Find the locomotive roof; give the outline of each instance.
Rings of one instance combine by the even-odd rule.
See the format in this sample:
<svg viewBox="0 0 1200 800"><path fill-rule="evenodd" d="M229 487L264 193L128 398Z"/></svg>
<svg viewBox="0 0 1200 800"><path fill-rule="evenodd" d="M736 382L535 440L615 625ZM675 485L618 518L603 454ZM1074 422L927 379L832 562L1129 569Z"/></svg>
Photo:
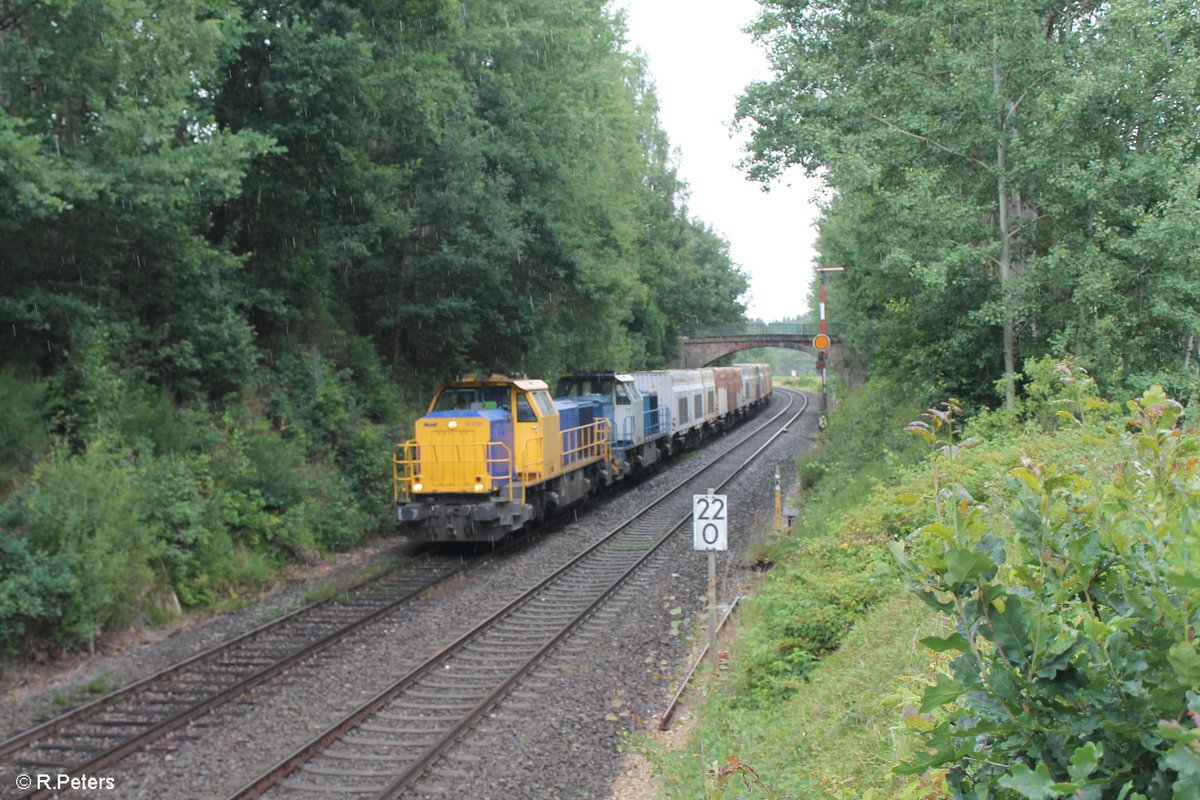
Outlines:
<svg viewBox="0 0 1200 800"><path fill-rule="evenodd" d="M564 378L583 377L611 377L623 382L630 382L634 380L633 375L629 373L615 373L612 371L586 370L579 370L563 376Z"/></svg>
<svg viewBox="0 0 1200 800"><path fill-rule="evenodd" d="M532 379L495 374L490 376L482 378L475 376L465 376L462 380L449 381L439 385L439 390L447 388L464 388L486 386L502 386L513 385L523 391L549 390L549 386L545 381L538 379Z"/></svg>

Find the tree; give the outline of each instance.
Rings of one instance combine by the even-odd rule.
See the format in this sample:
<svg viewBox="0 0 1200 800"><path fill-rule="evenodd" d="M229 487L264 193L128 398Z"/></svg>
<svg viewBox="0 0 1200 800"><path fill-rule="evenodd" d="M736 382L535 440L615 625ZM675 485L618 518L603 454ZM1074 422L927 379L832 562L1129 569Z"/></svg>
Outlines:
<svg viewBox="0 0 1200 800"><path fill-rule="evenodd" d="M1102 363L1113 350L1105 337L1078 338L1081 318L1092 331L1119 307L1085 295L1084 286L1124 285L1123 276L1137 271L1128 255L1108 251L1103 261L1088 255L1105 237L1105 218L1116 211L1144 236L1173 216L1172 228L1194 212L1195 193L1152 160L1131 155L1127 103L1151 110L1136 131L1169 131L1185 163L1195 164L1196 119L1181 111L1196 99L1194 82L1176 80L1174 69L1194 62L1194 17L1182 3L1017 2L1001 6L977 0L935 4L836 1L767 4L754 31L771 56L776 78L749 87L738 113L755 128L748 164L754 176L768 180L787 164L798 164L824 177L837 191L823 224L821 254L830 263L852 263L856 268L841 279L851 318L865 325L849 333L858 348L876 353L875 364L913 362L903 351L921 350L920 372L940 387L983 399L997 374L1003 377L1005 403L1014 401L1018 358L1075 343L1095 370L1116 381L1120 371ZM1174 325L1192 325L1184 302L1160 297ZM1192 281L1163 255L1154 257L1190 294ZM1122 185L1118 200L1095 193L1097 182ZM1088 273L1085 285L1062 280L1068 266ZM1176 203L1166 203L1161 182L1174 179ZM1138 159L1145 171L1135 176L1122 167ZM1089 198L1080 197L1082 175L1090 176ZM1138 79L1117 80L1133 63ZM1175 326L1167 338L1177 341L1184 329ZM1064 304L1076 310L1073 320L1061 313ZM1132 347L1123 356L1145 363ZM1159 141L1138 145L1155 151Z"/></svg>
<svg viewBox="0 0 1200 800"><path fill-rule="evenodd" d="M240 263L208 239L211 205L237 195L247 160L269 148L269 140L252 134L232 134L215 126L211 106L218 72L239 30L239 17L225 4L187 2L130 4L108 0L0 4L0 39L5 45L0 67L0 234L6 243L0 254L0 320L11 333L0 344L5 361L34 362L49 370L65 358L74 333L106 318L131 326L148 364L167 380L190 391L220 394L241 382L255 360L248 326L231 309L229 287Z"/></svg>

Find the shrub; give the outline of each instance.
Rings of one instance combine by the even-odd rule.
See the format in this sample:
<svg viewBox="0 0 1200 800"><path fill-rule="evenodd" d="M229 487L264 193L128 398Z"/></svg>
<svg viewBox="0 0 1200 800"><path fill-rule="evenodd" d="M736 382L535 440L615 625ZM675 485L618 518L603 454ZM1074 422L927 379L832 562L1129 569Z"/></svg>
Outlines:
<svg viewBox="0 0 1200 800"><path fill-rule="evenodd" d="M49 440L41 410L45 393L45 384L20 375L14 368L6 367L0 370L0 406L4 411L0 415L0 484L9 484L19 476L28 471L48 446ZM0 497L6 489L5 485L0 485Z"/></svg>
<svg viewBox="0 0 1200 800"><path fill-rule="evenodd" d="M1130 405L1132 432L1091 441L1093 448L1117 452L1098 467L1094 458L1062 468L1028 459L1009 472L1009 490L1016 497L1005 536L998 536L987 512L952 475L934 491L939 517L893 548L919 597L954 620L954 634L923 640L936 651L957 653L949 668L924 694L921 713L941 709L924 742L930 750L897 770L910 775L945 766L955 796L1049 798L1072 795L1082 798L1200 797L1200 659L1195 630L1200 623L1200 536L1191 521L1200 516L1200 440L1175 428L1182 408L1155 387ZM930 412L931 423L913 429L939 445L937 458L952 472L956 445L949 434L952 408Z"/></svg>
<svg viewBox="0 0 1200 800"><path fill-rule="evenodd" d="M13 655L23 636L42 633L63 616L64 608L74 581L70 570L62 559L56 559L30 549L27 539L0 534L0 650Z"/></svg>
<svg viewBox="0 0 1200 800"><path fill-rule="evenodd" d="M11 532L27 537L27 549L43 555L59 576L70 575L54 637L65 644L90 640L104 627L130 622L154 579L150 564L161 552L157 536L141 516L147 497L128 452L118 450L102 438L92 444L77 458L60 446L34 472L32 480L7 500L3 520Z"/></svg>

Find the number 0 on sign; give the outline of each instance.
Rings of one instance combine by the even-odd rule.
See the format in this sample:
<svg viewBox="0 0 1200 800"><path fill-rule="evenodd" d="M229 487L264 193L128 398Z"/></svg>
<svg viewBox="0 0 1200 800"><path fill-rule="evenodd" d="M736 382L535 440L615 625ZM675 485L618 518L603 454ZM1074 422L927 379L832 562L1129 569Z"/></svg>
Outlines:
<svg viewBox="0 0 1200 800"><path fill-rule="evenodd" d="M727 551L727 533L728 511L727 497L723 495L693 495L693 531L694 549L702 551Z"/></svg>

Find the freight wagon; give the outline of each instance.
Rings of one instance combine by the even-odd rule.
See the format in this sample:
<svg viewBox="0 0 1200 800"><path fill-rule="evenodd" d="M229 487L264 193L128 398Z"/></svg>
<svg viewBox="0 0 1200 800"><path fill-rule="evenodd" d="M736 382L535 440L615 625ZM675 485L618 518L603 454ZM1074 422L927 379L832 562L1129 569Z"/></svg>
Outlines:
<svg viewBox="0 0 1200 800"><path fill-rule="evenodd" d="M763 404L772 392L770 370L765 364L693 370L665 370L629 373L581 372L559 379L553 398L546 382L499 375L444 383L437 388L427 413L415 422L415 436L397 447L392 461L397 530L414 539L449 542L497 542L513 532L579 502L615 482L652 467L674 452L698 446L703 438L722 431Z"/></svg>

